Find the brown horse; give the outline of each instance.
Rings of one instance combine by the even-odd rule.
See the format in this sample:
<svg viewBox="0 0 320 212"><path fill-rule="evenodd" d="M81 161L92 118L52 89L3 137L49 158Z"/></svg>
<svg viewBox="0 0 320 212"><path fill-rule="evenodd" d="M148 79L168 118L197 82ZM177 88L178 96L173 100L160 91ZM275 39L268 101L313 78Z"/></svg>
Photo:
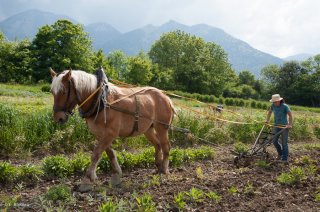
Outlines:
<svg viewBox="0 0 320 212"><path fill-rule="evenodd" d="M153 87L129 88L118 87L110 83L105 80L108 90L106 97L107 105L101 109L96 109L94 113L85 117L87 125L98 141L96 146L93 151L91 158L91 163L86 172L83 184L92 184L96 179L96 167L104 150L111 161L112 173L111 183L116 184L120 183L120 177L122 172L117 160L115 153L111 146L113 140L117 137L137 136L143 133L155 148L155 162L159 173L169 173L168 167L169 163L168 159L169 155L170 145L168 135L168 131L174 115L174 108L171 100L159 90ZM96 76L79 70L68 70L58 74L50 69L52 80L51 91L54 97L54 120L59 123L65 123L72 112L77 105L81 105L81 111L90 111L97 101L95 96L99 95L99 92L92 97L88 98L98 87L98 81ZM82 104L86 100L84 104Z"/></svg>

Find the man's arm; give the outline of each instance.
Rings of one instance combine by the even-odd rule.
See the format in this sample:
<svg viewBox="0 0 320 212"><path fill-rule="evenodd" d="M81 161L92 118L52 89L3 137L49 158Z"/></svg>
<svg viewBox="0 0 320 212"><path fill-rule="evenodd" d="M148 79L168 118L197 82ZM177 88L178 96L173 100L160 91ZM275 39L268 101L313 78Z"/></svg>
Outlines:
<svg viewBox="0 0 320 212"><path fill-rule="evenodd" d="M269 123L270 118L272 113L272 111L273 110L269 109L267 115L265 122L265 123Z"/></svg>
<svg viewBox="0 0 320 212"><path fill-rule="evenodd" d="M289 124L287 126L288 128L292 128L293 118L291 111L288 112L289 120Z"/></svg>

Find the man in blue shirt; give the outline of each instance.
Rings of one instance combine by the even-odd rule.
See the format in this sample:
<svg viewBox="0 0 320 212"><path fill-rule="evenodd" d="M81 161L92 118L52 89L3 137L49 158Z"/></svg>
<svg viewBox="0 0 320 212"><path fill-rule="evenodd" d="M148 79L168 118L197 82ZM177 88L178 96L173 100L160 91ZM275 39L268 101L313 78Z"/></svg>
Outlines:
<svg viewBox="0 0 320 212"><path fill-rule="evenodd" d="M275 134L280 131L284 128L288 128L282 132L281 135L281 146L278 141L280 134L273 139L273 143L277 151L278 155L278 159L279 159L283 162L288 163L288 156L289 152L288 145L288 140L289 128L292 128L292 123L293 119L291 111L288 105L284 103L284 99L279 96L281 95L277 94L273 94L271 100L272 104L268 112L266 122L267 123L269 122L272 112L274 113L274 124L275 126L273 130L273 134ZM288 119L289 116L289 121Z"/></svg>

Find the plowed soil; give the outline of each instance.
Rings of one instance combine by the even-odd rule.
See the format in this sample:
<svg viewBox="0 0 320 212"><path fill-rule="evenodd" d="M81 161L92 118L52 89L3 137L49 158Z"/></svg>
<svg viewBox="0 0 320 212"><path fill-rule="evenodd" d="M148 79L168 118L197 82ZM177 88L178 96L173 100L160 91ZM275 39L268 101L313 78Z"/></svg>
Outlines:
<svg viewBox="0 0 320 212"><path fill-rule="evenodd" d="M8 211L43 211L47 209L62 209L68 211L97 211L100 205L112 197L118 204L122 198L122 211L136 211L134 194L141 196L146 193L151 195L158 211L179 211L179 207L174 201L174 196L181 192L190 192L190 189L195 188L206 193L212 191L221 196L221 200L217 203L204 196L198 201L186 200L186 205L182 211L294 211L320 211L320 202L315 201L315 195L320 189L320 149L307 150L304 146L305 143L290 144L290 158L288 166L275 159L275 152L273 147L267 147L271 155L268 167L261 167L256 164L256 160L249 159L247 164L236 167L233 163L233 157L230 151L233 147L228 145L215 147L216 156L214 160L193 162L178 168L170 168L170 174L166 176L160 176L159 180L155 180L154 169L143 169L125 170L122 179L122 184L112 189L108 184L111 174L100 173L98 185L90 192L81 193L74 189L80 183L81 177L79 176L61 180L44 180L34 184L10 185L1 185L0 198L0 208L4 208L3 197L19 197L17 203ZM290 186L278 184L277 178L282 172L287 172L294 166L299 166L306 170L308 165L300 161L302 156L308 156L317 168L316 173L308 176L300 183ZM74 201L67 203L52 203L45 201L44 196L50 186L63 183L67 184L72 190Z"/></svg>

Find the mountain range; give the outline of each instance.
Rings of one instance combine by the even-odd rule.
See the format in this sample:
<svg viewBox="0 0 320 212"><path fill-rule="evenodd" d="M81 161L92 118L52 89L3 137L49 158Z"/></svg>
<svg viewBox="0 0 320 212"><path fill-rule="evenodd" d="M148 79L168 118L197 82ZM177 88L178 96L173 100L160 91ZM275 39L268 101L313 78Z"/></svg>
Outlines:
<svg viewBox="0 0 320 212"><path fill-rule="evenodd" d="M88 32L93 41L93 47L96 49L103 49L105 54L115 50L121 50L128 55L135 55L141 50L148 52L153 43L164 33L175 30L180 30L202 38L208 42L210 41L220 45L228 55L229 61L236 71L247 70L251 71L254 75L259 76L260 70L265 66L269 64L283 64L284 60L264 52L258 50L254 48L247 43L228 34L221 29L204 24L189 26L176 22L172 20L160 26L148 25L128 32L122 33L109 24L103 23L95 23L84 26L84 30ZM36 10L29 10L12 16L0 22L0 29L9 40L22 39L27 38L32 39L35 35L40 27L46 24L50 25L60 19L67 19L75 23L79 22L65 15L59 15L47 12Z"/></svg>

